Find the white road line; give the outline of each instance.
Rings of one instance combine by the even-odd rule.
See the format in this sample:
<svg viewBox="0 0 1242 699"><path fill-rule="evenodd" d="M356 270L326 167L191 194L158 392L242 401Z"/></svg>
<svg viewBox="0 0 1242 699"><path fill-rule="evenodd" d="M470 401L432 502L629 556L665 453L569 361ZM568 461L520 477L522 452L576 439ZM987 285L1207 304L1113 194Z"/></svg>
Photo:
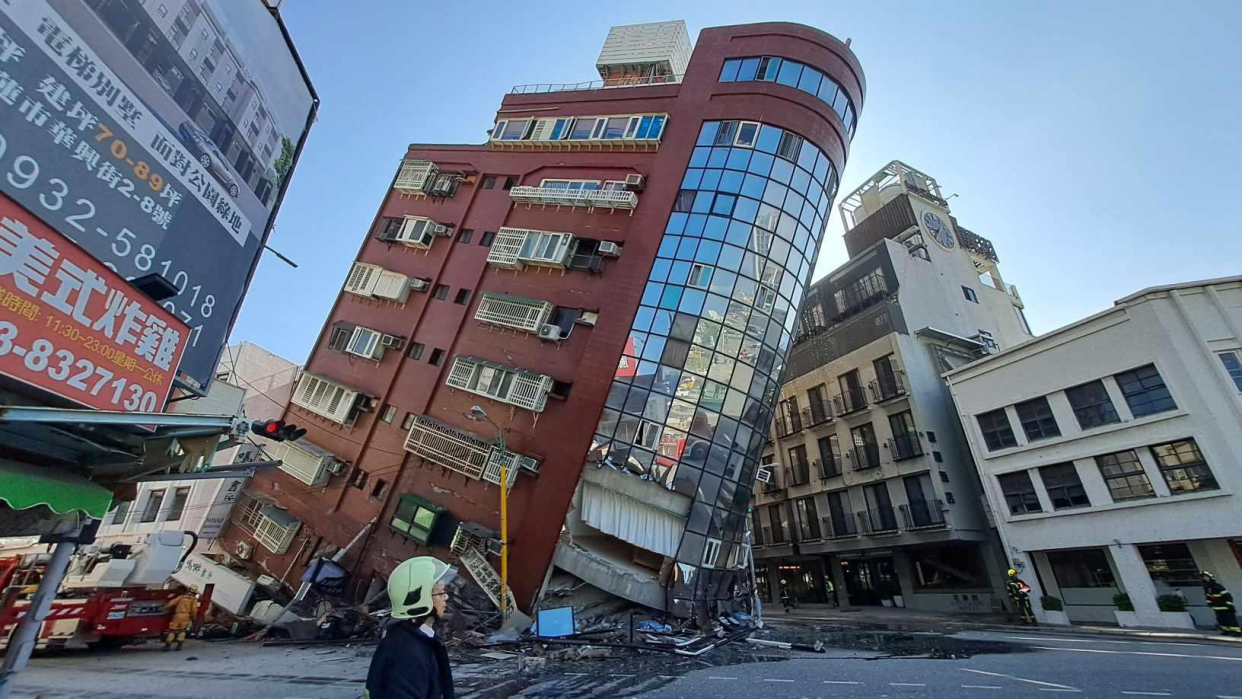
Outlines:
<svg viewBox="0 0 1242 699"><path fill-rule="evenodd" d="M1242 695L1217 695L1217 699L1242 699Z"/></svg>
<svg viewBox="0 0 1242 699"><path fill-rule="evenodd" d="M736 680L739 678L735 677L714 676L710 676L706 679L713 680Z"/></svg>
<svg viewBox="0 0 1242 699"><path fill-rule="evenodd" d="M968 685L964 684L960 687L971 689L1002 689L1002 687L998 685Z"/></svg>
<svg viewBox="0 0 1242 699"><path fill-rule="evenodd" d="M1046 687L1053 688L1059 691L1081 691L1077 689L1066 685L1021 678L1010 675L979 670L966 668L958 668L964 671L988 676L1005 678L1012 680Z"/></svg>
<svg viewBox="0 0 1242 699"><path fill-rule="evenodd" d="M1134 643L1131 641L1110 640L1094 639L1084 639L1068 637L1034 637L1012 636L1004 636L1007 638L1015 640L1025 640L1049 642L1096 643L1115 644L1125 644Z"/></svg>
<svg viewBox="0 0 1242 699"><path fill-rule="evenodd" d="M679 679L678 676L656 676L662 679Z"/></svg>
<svg viewBox="0 0 1242 699"><path fill-rule="evenodd" d="M1173 696L1168 692L1132 691L1122 690L1120 694L1135 696Z"/></svg>
<svg viewBox="0 0 1242 699"><path fill-rule="evenodd" d="M1081 692L1081 690L1072 688L1067 688L1063 689L1059 688L1039 688L1039 691L1052 692L1063 692L1076 693Z"/></svg>
<svg viewBox="0 0 1242 699"><path fill-rule="evenodd" d="M923 683L899 683L891 682L888 686L901 687L924 687L927 685Z"/></svg>
<svg viewBox="0 0 1242 699"><path fill-rule="evenodd" d="M566 676L570 676L579 677L588 676L589 673L561 673Z"/></svg>
<svg viewBox="0 0 1242 699"><path fill-rule="evenodd" d="M608 676L623 678L632 678L637 676L633 674L620 674L612 673Z"/></svg>
<svg viewBox="0 0 1242 699"><path fill-rule="evenodd" d="M822 682L826 684L843 685L861 685L863 682L855 681L842 681L826 680Z"/></svg>
<svg viewBox="0 0 1242 699"><path fill-rule="evenodd" d="M1095 649L1031 646L1036 649L1086 653L1109 654L1122 654L1190 659L1209 659L1242 662L1242 657L1202 655L1140 651L1126 651Z"/></svg>
<svg viewBox="0 0 1242 699"><path fill-rule="evenodd" d="M767 682L793 683L796 680L790 679L785 679L765 678L764 681Z"/></svg>

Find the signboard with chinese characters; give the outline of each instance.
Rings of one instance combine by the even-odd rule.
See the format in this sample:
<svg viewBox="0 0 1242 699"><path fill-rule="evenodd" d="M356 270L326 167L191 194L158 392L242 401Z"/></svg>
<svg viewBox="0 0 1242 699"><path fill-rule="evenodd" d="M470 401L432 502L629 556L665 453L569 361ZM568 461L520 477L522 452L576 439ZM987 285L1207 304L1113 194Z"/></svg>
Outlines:
<svg viewBox="0 0 1242 699"><path fill-rule="evenodd" d="M198 554L189 554L180 570L172 574L172 578L183 585L197 585L201 593L209 585L214 585L210 602L234 614L244 614L247 610L253 594L255 583L247 578Z"/></svg>
<svg viewBox="0 0 1242 699"><path fill-rule="evenodd" d="M168 0L162 3L109 0L0 0L0 190L127 279L157 273L176 286L180 293L161 304L192 329L177 379L199 393L209 382L238 311L314 110L315 99L277 20L260 0Z"/></svg>
<svg viewBox="0 0 1242 699"><path fill-rule="evenodd" d="M227 522L234 506L242 490L246 479L230 478L222 482L215 500L210 506L198 531L199 538L204 541L218 538Z"/></svg>
<svg viewBox="0 0 1242 699"><path fill-rule="evenodd" d="M0 194L0 373L83 405L98 409L155 412L162 410L172 385L174 372L186 348L189 330L185 323L129 285L124 279L7 198Z"/></svg>

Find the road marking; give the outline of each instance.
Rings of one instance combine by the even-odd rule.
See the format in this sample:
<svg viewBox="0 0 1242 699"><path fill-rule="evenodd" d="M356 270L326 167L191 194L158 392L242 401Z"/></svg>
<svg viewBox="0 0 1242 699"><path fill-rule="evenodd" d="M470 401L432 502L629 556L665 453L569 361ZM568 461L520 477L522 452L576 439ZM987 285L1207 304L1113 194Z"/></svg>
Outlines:
<svg viewBox="0 0 1242 699"><path fill-rule="evenodd" d="M1030 647L1037 649L1071 652L1109 654L1124 654L1162 657L1200 659L1213 659L1238 662L1242 662L1242 657L1202 655L1140 651L1126 651L1095 649L1032 646Z"/></svg>
<svg viewBox="0 0 1242 699"><path fill-rule="evenodd" d="M1217 699L1242 699L1242 696L1236 695L1217 695Z"/></svg>
<svg viewBox="0 0 1242 699"><path fill-rule="evenodd" d="M660 676L656 676L662 679L671 679L675 680L678 679L678 676L666 676L662 675Z"/></svg>
<svg viewBox="0 0 1242 699"><path fill-rule="evenodd" d="M1000 677L1016 681L1052 688L1058 691L1081 691L1066 685L1021 678L1010 675L979 670L966 668L959 668L964 671L994 677Z"/></svg>
<svg viewBox="0 0 1242 699"><path fill-rule="evenodd" d="M735 677L714 676L710 676L706 679L713 680L736 680L739 678Z"/></svg>
<svg viewBox="0 0 1242 699"><path fill-rule="evenodd" d="M790 679L785 679L765 678L764 681L767 682L793 683L796 680Z"/></svg>
<svg viewBox="0 0 1242 699"><path fill-rule="evenodd" d="M572 676L577 677L588 676L589 673L561 673L567 676Z"/></svg>
<svg viewBox="0 0 1242 699"><path fill-rule="evenodd" d="M1002 687L998 685L965 685L961 685L962 688L977 689L1002 689Z"/></svg>
<svg viewBox="0 0 1242 699"><path fill-rule="evenodd" d="M1167 692L1134 691L1128 691L1122 690L1120 694L1136 696L1171 696L1171 693Z"/></svg>
<svg viewBox="0 0 1242 699"><path fill-rule="evenodd" d="M826 680L822 682L826 684L843 685L861 685L863 682L855 681L840 681Z"/></svg>
<svg viewBox="0 0 1242 699"><path fill-rule="evenodd" d="M927 685L923 683L889 683L889 686L900 687L924 687Z"/></svg>
<svg viewBox="0 0 1242 699"><path fill-rule="evenodd" d="M632 678L637 676L633 674L619 674L613 673L608 676L623 678Z"/></svg>
<svg viewBox="0 0 1242 699"><path fill-rule="evenodd" d="M1063 689L1057 688L1039 688L1039 691L1052 692L1067 692L1074 693L1081 692L1081 690L1070 688Z"/></svg>
<svg viewBox="0 0 1242 699"><path fill-rule="evenodd" d="M1124 645L1133 644L1166 646L1170 645L1199 647L1204 644L1185 642L1177 640L1161 641L1140 641L1118 640L1088 639L1052 636L1048 637L1031 637L1006 635L1005 638L1016 640L1051 642L1084 643L1095 644L1119 644Z"/></svg>

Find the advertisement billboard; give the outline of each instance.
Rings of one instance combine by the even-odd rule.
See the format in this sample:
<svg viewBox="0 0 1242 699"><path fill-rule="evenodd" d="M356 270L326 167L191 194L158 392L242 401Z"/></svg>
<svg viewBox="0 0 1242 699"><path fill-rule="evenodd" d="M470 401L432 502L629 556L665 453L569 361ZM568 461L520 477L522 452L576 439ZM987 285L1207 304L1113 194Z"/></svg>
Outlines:
<svg viewBox="0 0 1242 699"><path fill-rule="evenodd" d="M124 279L6 197L0 194L0 373L87 407L105 410L161 412L170 393L176 368L188 344L189 328L183 321L129 285Z"/></svg>
<svg viewBox="0 0 1242 699"><path fill-rule="evenodd" d="M158 273L180 291L160 304L190 327L189 340L176 378L184 385L200 393L211 380L317 104L313 92L279 23L260 0L23 0L0 5L0 190L121 275L130 278Z"/></svg>

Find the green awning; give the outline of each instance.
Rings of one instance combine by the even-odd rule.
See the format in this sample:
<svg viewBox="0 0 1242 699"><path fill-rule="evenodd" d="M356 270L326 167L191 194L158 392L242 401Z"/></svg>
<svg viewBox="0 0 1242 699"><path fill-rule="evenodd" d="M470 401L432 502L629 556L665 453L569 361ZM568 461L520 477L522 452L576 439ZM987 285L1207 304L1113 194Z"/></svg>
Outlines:
<svg viewBox="0 0 1242 699"><path fill-rule="evenodd" d="M62 471L18 464L0 462L0 500L15 510L23 510L39 506L45 506L60 516L79 510L94 519L102 519L108 510L112 499L111 491L80 476Z"/></svg>

